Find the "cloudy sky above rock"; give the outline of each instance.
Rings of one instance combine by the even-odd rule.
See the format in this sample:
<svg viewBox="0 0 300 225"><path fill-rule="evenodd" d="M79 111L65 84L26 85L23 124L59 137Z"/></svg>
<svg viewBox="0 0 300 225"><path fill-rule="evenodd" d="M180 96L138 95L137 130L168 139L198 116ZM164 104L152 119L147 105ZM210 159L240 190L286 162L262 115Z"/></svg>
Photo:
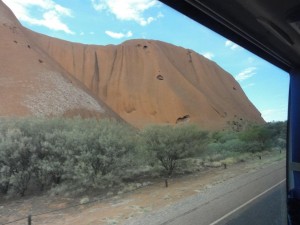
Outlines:
<svg viewBox="0 0 300 225"><path fill-rule="evenodd" d="M216 34L210 30L173 10L156 0L74 0L70 1L64 0L3 0L3 2L9 6L24 26L35 31L51 36L71 41L92 44L106 45L111 44L118 44L129 39L153 39L168 42L186 48L192 49L197 52L214 61L234 76L244 90L246 94L262 114L263 118L268 121L286 120L287 116L288 86L289 79L288 74L268 63L229 40Z"/></svg>

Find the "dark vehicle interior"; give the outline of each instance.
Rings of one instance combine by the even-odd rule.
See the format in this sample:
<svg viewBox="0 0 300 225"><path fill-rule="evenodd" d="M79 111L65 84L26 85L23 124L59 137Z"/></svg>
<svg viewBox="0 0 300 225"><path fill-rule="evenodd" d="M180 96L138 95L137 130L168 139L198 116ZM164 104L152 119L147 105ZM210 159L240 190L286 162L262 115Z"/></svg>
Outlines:
<svg viewBox="0 0 300 225"><path fill-rule="evenodd" d="M288 117L287 152L287 194L288 224L292 225L296 224L300 224L300 126L300 25L300 4L299 0L231 0L224 1L218 0L184 0L180 1L168 0L161 0L162 2L229 39L285 71L290 74L289 107Z"/></svg>

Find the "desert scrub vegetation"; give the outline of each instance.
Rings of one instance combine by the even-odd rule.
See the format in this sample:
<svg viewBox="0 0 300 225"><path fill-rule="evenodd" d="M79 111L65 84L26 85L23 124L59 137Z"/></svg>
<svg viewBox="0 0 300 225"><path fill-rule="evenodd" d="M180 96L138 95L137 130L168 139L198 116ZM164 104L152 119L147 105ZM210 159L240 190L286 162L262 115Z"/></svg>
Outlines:
<svg viewBox="0 0 300 225"><path fill-rule="evenodd" d="M44 190L57 186L62 185L67 187L80 190L92 188L103 188L114 185L121 179L126 169L134 165L135 138L136 132L130 127L112 120L106 120L82 119L78 118L72 119L62 119L58 118L50 119L10 119L1 120L0 137L0 186L2 193L17 193L23 196L28 188Z"/></svg>
<svg viewBox="0 0 300 225"><path fill-rule="evenodd" d="M7 118L0 120L0 192L6 196L13 196L18 193L21 197L28 193L34 193L39 190L59 194L71 193L76 194L98 191L102 193L122 190L135 189L133 187L139 187L149 179L195 172L206 166L220 166L224 164L228 165L246 160L256 155L272 151L282 151L285 147L286 122L270 123L263 125L251 125L242 131L231 131L207 132L195 125L181 124L172 126L164 125L150 126L140 130L135 129L123 123L106 119L102 120L74 118L70 119L62 118Z"/></svg>
<svg viewBox="0 0 300 225"><path fill-rule="evenodd" d="M210 135L210 140L206 146L206 150L203 156L204 161L207 165L212 164L210 165L216 164L216 162L229 165L234 163L241 162L245 161L253 157L260 156L266 152L281 153L279 152L285 151L286 145L286 122L274 122L270 123L267 123L263 125L252 124L242 131L237 132L235 131L222 131L212 132Z"/></svg>
<svg viewBox="0 0 300 225"><path fill-rule="evenodd" d="M142 138L144 142L145 148L155 159L159 161L165 172L167 176L171 176L176 168L179 160L194 156L197 151L198 155L203 149L203 145L207 138L208 132L202 130L195 125L187 125L171 126L164 125L166 126L156 126L148 127L142 131Z"/></svg>

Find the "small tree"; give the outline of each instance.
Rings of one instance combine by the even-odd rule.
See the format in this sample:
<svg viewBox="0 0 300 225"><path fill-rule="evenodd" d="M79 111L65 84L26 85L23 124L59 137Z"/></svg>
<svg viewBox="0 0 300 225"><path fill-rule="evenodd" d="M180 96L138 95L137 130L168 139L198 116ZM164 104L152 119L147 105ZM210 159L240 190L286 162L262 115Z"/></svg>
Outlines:
<svg viewBox="0 0 300 225"><path fill-rule="evenodd" d="M83 188L107 187L116 183L121 179L124 174L126 169L131 167L132 163L129 161L131 152L133 152L135 147L133 140L135 133L131 128L126 125L113 120L102 120L97 122L89 121L81 121L81 129L75 128L69 135L66 147L68 152L67 169L68 167L68 177L75 183L79 184Z"/></svg>
<svg viewBox="0 0 300 225"><path fill-rule="evenodd" d="M53 133L47 133L45 136L45 140L42 144L42 150L46 156L38 161L42 162L40 164L36 164L41 176L39 180L41 185L44 184L40 181L45 181L44 186L47 182L47 177L50 177L50 182L55 184L59 184L65 174L66 170L65 166L67 157L66 154L66 148L65 150L67 138L66 131L54 130ZM44 174L46 177L43 178Z"/></svg>
<svg viewBox="0 0 300 225"><path fill-rule="evenodd" d="M146 149L151 152L154 152L154 156L159 160L161 164L164 168L167 176L171 176L176 168L178 160L186 158L192 156L197 150L201 150L201 146L207 137L207 132L200 130L197 126L193 125L178 125L176 126L152 126L145 129L142 133Z"/></svg>
<svg viewBox="0 0 300 225"><path fill-rule="evenodd" d="M251 152L258 151L262 151L266 146L267 141L271 138L271 134L270 130L267 129L265 125L255 125L251 127L250 127L246 130L240 134L240 139L248 143L258 143L256 144L257 148L250 151L253 151Z"/></svg>
<svg viewBox="0 0 300 225"><path fill-rule="evenodd" d="M31 178L32 172L32 151L34 147L31 142L31 138L26 136L17 128L12 129L8 129L5 135L2 139L0 147L1 153L1 169L2 177L4 174L6 178L5 183L5 191L7 191L10 184L16 192L22 196L24 196Z"/></svg>

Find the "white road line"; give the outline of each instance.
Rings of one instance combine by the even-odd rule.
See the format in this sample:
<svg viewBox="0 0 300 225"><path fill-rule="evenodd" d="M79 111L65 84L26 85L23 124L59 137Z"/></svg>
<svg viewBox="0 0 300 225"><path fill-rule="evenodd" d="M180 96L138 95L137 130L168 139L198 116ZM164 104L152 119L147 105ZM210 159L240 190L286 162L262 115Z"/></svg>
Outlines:
<svg viewBox="0 0 300 225"><path fill-rule="evenodd" d="M286 179L283 180L276 184L271 187L258 195L254 197L238 207L226 214L217 220L209 224L210 225L214 225L218 224L218 223L226 218L239 210L252 202L260 197L273 189L282 183L285 182Z"/></svg>

